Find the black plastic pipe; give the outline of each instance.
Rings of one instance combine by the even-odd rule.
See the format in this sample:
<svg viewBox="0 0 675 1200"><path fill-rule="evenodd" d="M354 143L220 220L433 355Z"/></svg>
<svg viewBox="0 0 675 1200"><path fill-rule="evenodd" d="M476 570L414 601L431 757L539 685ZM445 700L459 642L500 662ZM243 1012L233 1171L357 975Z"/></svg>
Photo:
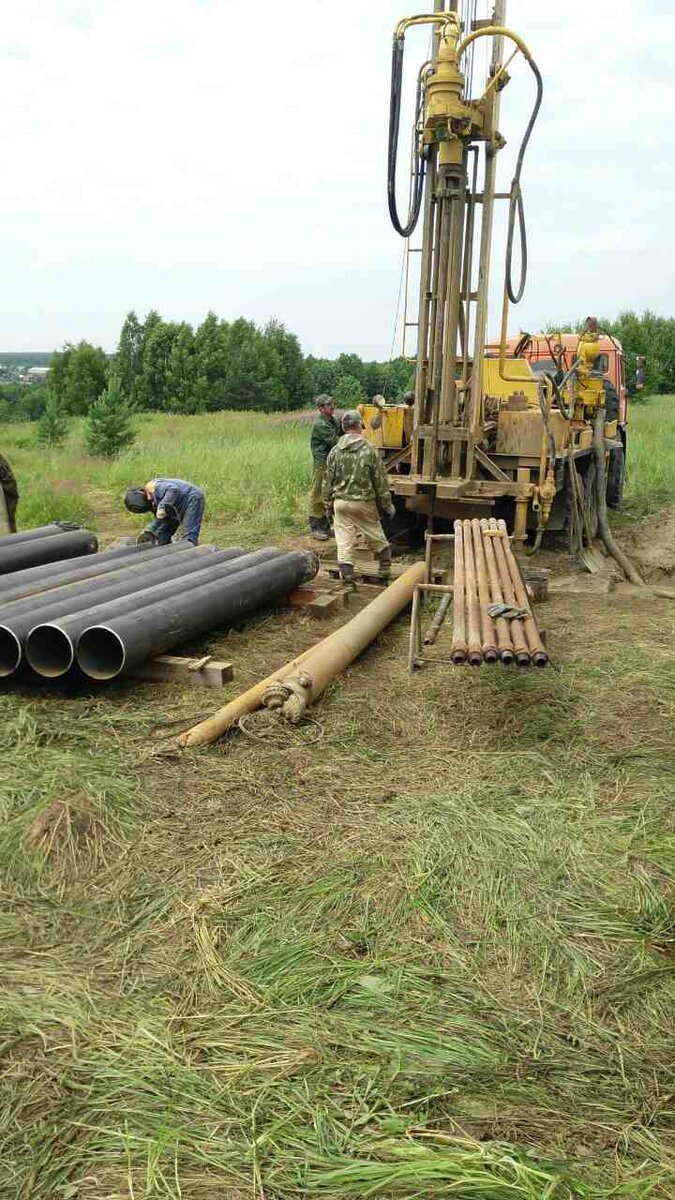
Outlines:
<svg viewBox="0 0 675 1200"><path fill-rule="evenodd" d="M183 541L158 548L146 543L136 546L119 548L26 569L0 577L0 615L4 604L87 579L110 574L131 566L144 565L151 560L160 559L179 551L196 550L190 542ZM200 553L209 552L213 547L197 547Z"/></svg>
<svg viewBox="0 0 675 1200"><path fill-rule="evenodd" d="M44 526L0 536L0 549L10 545L14 546L20 543L27 542L46 537L54 536L58 534L80 530L82 526L78 523L65 521L61 522L57 521Z"/></svg>
<svg viewBox="0 0 675 1200"><path fill-rule="evenodd" d="M30 630L25 642L26 659L35 672L50 678L56 678L66 673L75 662L75 648L80 635L89 626L115 619L126 614L138 614L150 609L167 598L167 589L150 586L143 590L124 597L119 597L76 612L44 618ZM272 560L283 556L284 552L272 547L267 547L252 553L244 554L232 560L211 565L177 580L180 585L169 595L182 595L198 591L202 586L260 566Z"/></svg>
<svg viewBox="0 0 675 1200"><path fill-rule="evenodd" d="M193 547L193 552L172 556L157 563L139 564L107 576L87 580L36 596L32 596L0 608L0 678L13 673L20 665L25 638L34 627L55 618L82 612L110 604L115 605L138 594L172 585L176 581L182 588L184 579L194 573L199 574L215 570L219 566L247 554L243 547L231 547L222 551L203 554Z"/></svg>
<svg viewBox="0 0 675 1200"><path fill-rule="evenodd" d="M82 632L76 647L77 664L86 675L97 681L109 680L142 661L210 630L231 625L257 609L286 596L306 580L313 578L319 568L319 558L311 551L280 553L277 558L229 577L191 588L181 595L168 598L145 609L94 625Z"/></svg>
<svg viewBox="0 0 675 1200"><path fill-rule="evenodd" d="M10 537L4 546L0 547L0 575L43 564L93 553L99 548L96 536L88 530L80 529L43 537L12 545Z"/></svg>

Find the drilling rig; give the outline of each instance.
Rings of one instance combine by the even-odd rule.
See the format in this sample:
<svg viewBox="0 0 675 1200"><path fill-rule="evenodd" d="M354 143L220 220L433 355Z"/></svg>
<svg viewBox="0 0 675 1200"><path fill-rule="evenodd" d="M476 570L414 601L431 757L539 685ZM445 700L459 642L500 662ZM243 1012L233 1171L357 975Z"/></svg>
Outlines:
<svg viewBox="0 0 675 1200"><path fill-rule="evenodd" d="M597 476L593 441L596 415L607 410L604 428L610 478L616 486L625 448L625 394L622 390L622 352L619 343L602 332L592 317L579 336L548 335L550 357L531 351L546 334L508 339L509 311L523 296L527 273L527 242L521 178L526 153L542 102L542 76L528 45L506 24L505 0L496 0L491 16L477 18L477 0L435 0L434 12L401 19L393 37L388 153L388 208L395 230L409 242L421 221L418 312L414 402L411 418L404 406L362 405L365 435L382 449L397 509L420 515L429 531L454 518L504 518L517 546L532 536L537 549L547 528L562 528L568 520L576 496L590 537L597 526ZM401 217L396 189L405 39L412 27L426 26L432 34L432 53L417 74L408 213ZM518 147L509 189L497 189L497 162L506 143L499 124L501 97L510 81L509 66L517 57L525 61L534 83L531 110ZM486 341L495 205L503 201L508 205L499 342ZM488 72L480 87L475 87L475 48L482 41L491 48ZM621 380L614 413L606 401L608 359L615 379Z"/></svg>

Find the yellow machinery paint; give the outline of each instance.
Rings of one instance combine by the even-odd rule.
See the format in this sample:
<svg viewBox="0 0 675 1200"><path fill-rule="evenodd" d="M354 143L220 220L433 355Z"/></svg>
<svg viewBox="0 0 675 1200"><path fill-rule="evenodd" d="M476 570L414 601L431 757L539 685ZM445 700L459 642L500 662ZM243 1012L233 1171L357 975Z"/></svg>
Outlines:
<svg viewBox="0 0 675 1200"><path fill-rule="evenodd" d="M399 450L409 445L412 431L413 415L411 407L404 404L378 406L371 404L363 404L358 407L364 423L364 435L371 444L381 450Z"/></svg>

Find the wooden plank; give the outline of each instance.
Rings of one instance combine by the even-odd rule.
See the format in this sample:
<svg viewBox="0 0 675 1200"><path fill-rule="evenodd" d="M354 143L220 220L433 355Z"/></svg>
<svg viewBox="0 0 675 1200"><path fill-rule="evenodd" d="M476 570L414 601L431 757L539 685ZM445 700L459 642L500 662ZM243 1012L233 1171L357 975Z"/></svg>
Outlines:
<svg viewBox="0 0 675 1200"><path fill-rule="evenodd" d="M321 617L332 615L341 607L342 593L338 590L307 588L302 587L295 590L289 597L289 603L294 607L301 608L312 616Z"/></svg>
<svg viewBox="0 0 675 1200"><path fill-rule="evenodd" d="M182 656L163 655L138 665L129 672L129 676L145 681L172 683L181 683L188 686L215 688L221 688L234 677L233 663L215 660L207 656L199 660Z"/></svg>

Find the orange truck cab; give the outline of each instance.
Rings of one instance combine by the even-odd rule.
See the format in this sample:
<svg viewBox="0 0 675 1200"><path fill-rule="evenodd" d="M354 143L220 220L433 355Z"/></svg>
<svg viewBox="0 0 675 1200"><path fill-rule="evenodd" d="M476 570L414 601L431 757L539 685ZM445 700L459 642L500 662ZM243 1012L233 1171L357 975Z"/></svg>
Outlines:
<svg viewBox="0 0 675 1200"><path fill-rule="evenodd" d="M510 338L507 343L507 353L509 357L526 358L535 374L544 371L552 373L557 370L568 371L575 361L578 338L577 334L528 334L524 333L516 337ZM619 399L618 425L625 427L627 416L627 401L623 350L620 341L602 333L599 339L601 361L598 365L617 392Z"/></svg>

